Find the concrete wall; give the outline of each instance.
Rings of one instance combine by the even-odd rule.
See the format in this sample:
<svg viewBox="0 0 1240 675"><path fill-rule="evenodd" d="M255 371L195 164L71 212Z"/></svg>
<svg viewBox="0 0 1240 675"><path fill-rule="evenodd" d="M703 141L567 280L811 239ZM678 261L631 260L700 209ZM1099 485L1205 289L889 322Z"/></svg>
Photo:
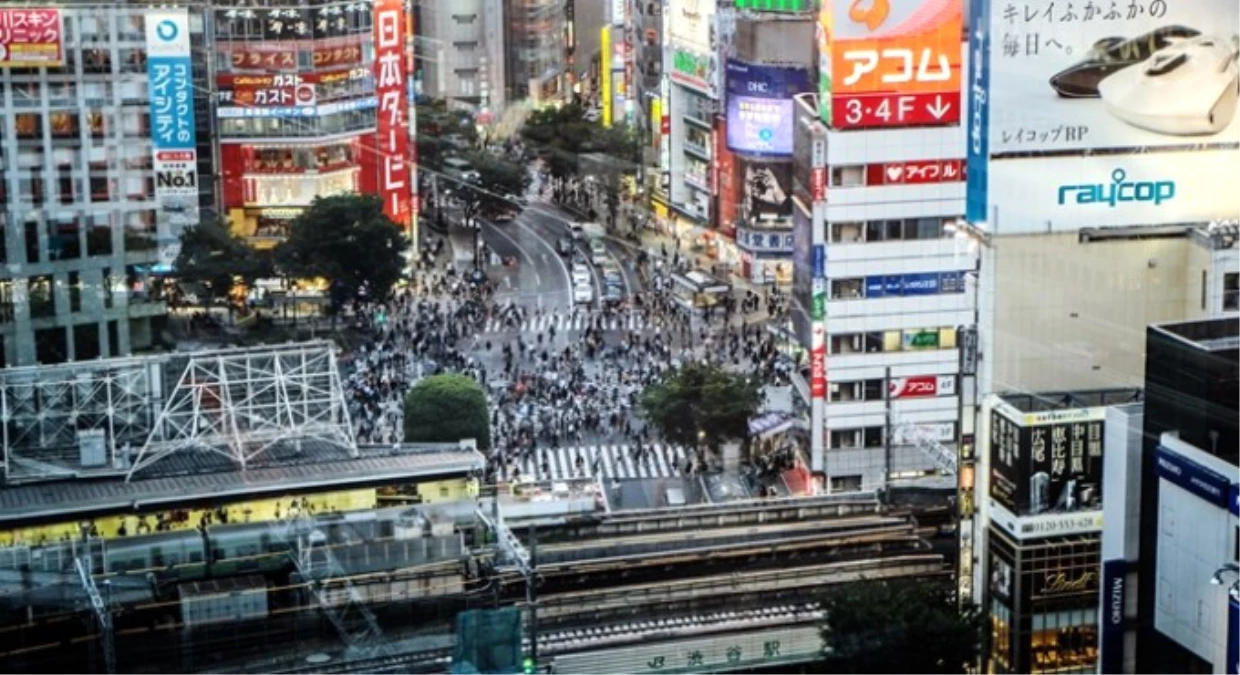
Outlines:
<svg viewBox="0 0 1240 675"><path fill-rule="evenodd" d="M991 375L983 381L983 392L1013 390L1034 391L1143 386L1145 329L1148 324L1186 319L1188 313L1185 290L1190 242L1185 239L1121 240L1080 244L1075 233L997 237L983 253L983 279L993 280L983 288L982 317L985 333L989 333L984 359Z"/></svg>
<svg viewBox="0 0 1240 675"><path fill-rule="evenodd" d="M815 24L810 18L800 19L775 18L771 15L765 15L760 19L737 17L734 41L735 47L735 58L744 62L771 65L807 66L817 64Z"/></svg>

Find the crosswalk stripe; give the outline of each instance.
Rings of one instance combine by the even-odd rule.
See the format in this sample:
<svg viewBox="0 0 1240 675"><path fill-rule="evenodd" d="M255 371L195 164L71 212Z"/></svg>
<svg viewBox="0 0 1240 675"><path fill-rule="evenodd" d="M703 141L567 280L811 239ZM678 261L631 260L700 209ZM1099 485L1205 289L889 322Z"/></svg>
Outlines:
<svg viewBox="0 0 1240 675"><path fill-rule="evenodd" d="M614 479L633 479L670 478L680 475L686 449L676 446L657 444L645 445L642 459L638 460L633 457L634 446L626 444L616 445L597 445L553 448L548 446L542 448L527 458L522 458L518 463L519 473L545 481L560 481L575 477L597 477L608 482ZM582 469L578 472L576 460L579 455L582 459ZM597 458L600 470L596 476L593 467ZM541 469L544 459L547 464L547 473Z"/></svg>

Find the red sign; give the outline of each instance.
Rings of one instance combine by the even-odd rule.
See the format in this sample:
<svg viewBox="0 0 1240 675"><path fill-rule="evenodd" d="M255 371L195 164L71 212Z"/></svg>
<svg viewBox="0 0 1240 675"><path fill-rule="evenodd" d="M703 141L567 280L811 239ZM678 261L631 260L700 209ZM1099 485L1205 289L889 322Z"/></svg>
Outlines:
<svg viewBox="0 0 1240 675"><path fill-rule="evenodd" d="M378 176L378 191L383 199L385 214L400 226L408 227L411 222L409 171L407 163L408 141L408 118L404 53L406 25L403 0L376 0L374 23L374 70L375 90L378 102L376 143Z"/></svg>
<svg viewBox="0 0 1240 675"><path fill-rule="evenodd" d="M892 399L905 398L916 398L955 395L955 380L953 376L943 376L927 375L901 378L892 378L889 383L890 395Z"/></svg>
<svg viewBox="0 0 1240 675"><path fill-rule="evenodd" d="M826 349L825 344L816 347L811 350L811 398L816 399L824 399L826 395Z"/></svg>
<svg viewBox="0 0 1240 675"><path fill-rule="evenodd" d="M338 66L360 64L362 59L362 51L360 45L351 45L341 47L314 49L313 54L313 67L318 68L324 68Z"/></svg>
<svg viewBox="0 0 1240 675"><path fill-rule="evenodd" d="M826 185L826 167L812 167L810 179L811 185L811 198L814 203L825 201Z"/></svg>
<svg viewBox="0 0 1240 675"><path fill-rule="evenodd" d="M297 51L289 46L278 50L262 49L235 49L230 52L232 68L236 70L269 70L290 69L295 70L297 66Z"/></svg>
<svg viewBox="0 0 1240 675"><path fill-rule="evenodd" d="M952 160L924 160L904 162L872 164L867 165L866 186L894 185L912 185L965 181L965 163L961 158Z"/></svg>
<svg viewBox="0 0 1240 675"><path fill-rule="evenodd" d="M838 129L947 125L959 123L960 117L960 93L942 93L841 95L832 97L832 127Z"/></svg>
<svg viewBox="0 0 1240 675"><path fill-rule="evenodd" d="M0 9L0 67L57 67L63 65L63 24L60 9L21 7L23 8Z"/></svg>
<svg viewBox="0 0 1240 675"><path fill-rule="evenodd" d="M218 92L221 104L254 107L293 107L312 106L316 104L316 93L314 84L301 84L294 86L259 87L238 86L230 90L223 89Z"/></svg>
<svg viewBox="0 0 1240 675"><path fill-rule="evenodd" d="M671 131L670 116L666 115L662 115L660 123L660 135L670 135Z"/></svg>

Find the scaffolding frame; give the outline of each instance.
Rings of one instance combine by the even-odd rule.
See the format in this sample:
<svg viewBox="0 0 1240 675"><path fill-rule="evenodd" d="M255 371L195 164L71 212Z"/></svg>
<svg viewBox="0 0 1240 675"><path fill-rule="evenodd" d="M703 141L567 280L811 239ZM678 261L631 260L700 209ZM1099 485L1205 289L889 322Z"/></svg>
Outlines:
<svg viewBox="0 0 1240 675"><path fill-rule="evenodd" d="M237 349L191 354L155 420L151 432L134 459L125 477L128 482L138 471L182 451L204 450L229 458L244 471L253 460L278 444L291 441L298 451L303 440L315 440L340 447L354 457L358 455L334 346L331 342L315 341L258 349Z"/></svg>

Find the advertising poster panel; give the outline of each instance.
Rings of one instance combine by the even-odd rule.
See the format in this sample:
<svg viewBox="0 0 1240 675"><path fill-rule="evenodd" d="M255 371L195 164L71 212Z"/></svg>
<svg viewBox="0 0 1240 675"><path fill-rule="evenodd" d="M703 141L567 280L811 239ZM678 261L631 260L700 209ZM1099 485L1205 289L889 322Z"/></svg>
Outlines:
<svg viewBox="0 0 1240 675"><path fill-rule="evenodd" d="M161 271L170 270L180 251L180 235L185 227L196 225L199 217L196 137L188 10L183 8L148 11L145 17L151 143L157 208L156 240L158 248L157 265Z"/></svg>
<svg viewBox="0 0 1240 675"><path fill-rule="evenodd" d="M1019 518L1044 514L1062 514L1101 509L1103 431L1105 408L1087 408L1023 414L1006 404L1000 403L992 410L990 459L991 473L991 497L1000 506Z"/></svg>
<svg viewBox="0 0 1240 675"><path fill-rule="evenodd" d="M791 157L793 153L795 114L793 95L810 91L812 85L810 71L800 68L753 65L729 59L726 70L728 145L732 151L749 155Z"/></svg>
<svg viewBox="0 0 1240 675"><path fill-rule="evenodd" d="M794 239L793 256L794 269L793 286L793 299L796 305L796 311L792 312L793 328L800 345L811 345L811 322L813 255L814 246L813 241L811 206L804 204L798 199L794 199L793 218L793 235Z"/></svg>
<svg viewBox="0 0 1240 675"><path fill-rule="evenodd" d="M678 84L713 98L718 98L718 69L717 58L712 54L699 54L683 48L670 46L672 64L671 79Z"/></svg>
<svg viewBox="0 0 1240 675"><path fill-rule="evenodd" d="M378 100L376 146L378 153L378 187L384 203L384 213L403 228L408 228L411 223L408 153L406 77L404 71L405 22L403 0L377 0L374 9L374 74L376 95Z"/></svg>
<svg viewBox="0 0 1240 675"><path fill-rule="evenodd" d="M989 186L988 172L990 155L988 90L990 73L989 60L990 40L989 31L984 28L990 21L990 0L970 0L970 13L971 29L968 37L969 65L967 88L965 92L966 118L966 221L976 225L986 223L990 217L987 199Z"/></svg>
<svg viewBox="0 0 1240 675"><path fill-rule="evenodd" d="M1240 181L1240 162L1234 148L1177 152L1012 159L991 161L987 169L988 192L984 202L990 214L998 214L1004 234L1030 233L1050 231L1073 231L1085 227L1177 224L1235 218L1240 211L1240 192L1234 188Z"/></svg>
<svg viewBox="0 0 1240 675"><path fill-rule="evenodd" d="M671 44L692 53L702 55L710 54L713 50L712 29L717 0L670 0L667 4L667 11L665 15L667 23L667 35Z"/></svg>
<svg viewBox="0 0 1240 675"><path fill-rule="evenodd" d="M738 212L739 179L734 155L729 151L726 143L727 123L725 116L717 115L714 134L715 150L714 156L717 169L719 208L718 206L719 229L726 235L735 237Z"/></svg>
<svg viewBox="0 0 1240 675"><path fill-rule="evenodd" d="M64 61L64 47L63 18L60 10L56 8L14 7L0 9L0 67L60 67Z"/></svg>
<svg viewBox="0 0 1240 675"><path fill-rule="evenodd" d="M819 93L830 101L820 104L824 122L836 129L949 125L958 123L961 117L960 93L962 60L962 0L876 0L869 3L825 2L818 21L819 65Z"/></svg>
<svg viewBox="0 0 1240 675"><path fill-rule="evenodd" d="M775 220L789 217L792 213L792 171L790 163L765 163L742 161L744 167L743 178L743 201L740 207L742 221L746 223L768 219Z"/></svg>
<svg viewBox="0 0 1240 675"><path fill-rule="evenodd" d="M1112 6L1105 3L1068 4L1051 0L1024 0L995 8L973 28L988 34L982 43L988 84L986 95L991 154L1162 147L1192 144L1240 143L1235 32L1240 19L1240 4L1232 0L1199 0L1192 2L1140 0Z"/></svg>

